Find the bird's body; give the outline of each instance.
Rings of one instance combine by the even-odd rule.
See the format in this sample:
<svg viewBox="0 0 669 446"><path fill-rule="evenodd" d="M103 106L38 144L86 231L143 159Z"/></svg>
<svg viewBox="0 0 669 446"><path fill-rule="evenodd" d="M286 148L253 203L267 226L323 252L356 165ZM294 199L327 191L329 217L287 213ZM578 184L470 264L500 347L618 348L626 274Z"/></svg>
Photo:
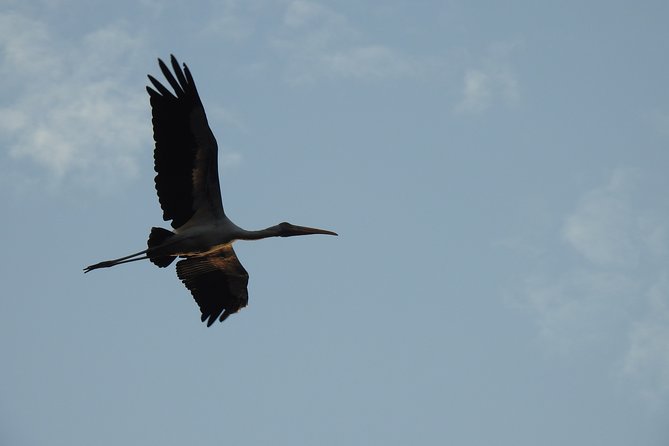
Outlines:
<svg viewBox="0 0 669 446"><path fill-rule="evenodd" d="M100 262L85 268L84 272L144 259L148 259L159 267L166 267L177 258L182 258L177 264L177 275L191 292L202 312L202 319L209 327L217 318L221 321L245 306L248 301L248 274L237 258L231 244L237 240L256 240L269 237L284 237L314 234L337 235L332 231L293 225L285 222L257 231L245 230L234 224L224 212L220 191L217 162L217 143L209 127L203 107L190 72L184 63L183 71L173 55L171 63L174 73L159 59L159 65L174 94L149 74L153 88L147 87L152 107L155 148L154 152L155 184L165 221L171 220L173 231L154 227L150 232L147 249L121 258Z"/></svg>

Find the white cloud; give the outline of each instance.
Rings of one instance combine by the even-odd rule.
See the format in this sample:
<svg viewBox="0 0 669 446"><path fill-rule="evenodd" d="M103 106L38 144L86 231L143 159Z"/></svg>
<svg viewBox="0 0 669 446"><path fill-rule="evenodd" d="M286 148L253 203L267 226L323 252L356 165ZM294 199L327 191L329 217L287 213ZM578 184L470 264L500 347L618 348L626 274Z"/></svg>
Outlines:
<svg viewBox="0 0 669 446"><path fill-rule="evenodd" d="M211 38L222 39L238 43L251 37L255 31L255 23L246 13L245 7L255 7L252 3L247 0L241 4L235 0L225 0L214 3L216 10L212 13L208 21L202 28L201 33Z"/></svg>
<svg viewBox="0 0 669 446"><path fill-rule="evenodd" d="M324 55L322 60L329 72L345 77L360 78L369 78L398 77L412 74L414 70L413 66L407 59L388 47L377 45L352 48Z"/></svg>
<svg viewBox="0 0 669 446"><path fill-rule="evenodd" d="M645 396L651 399L656 399L660 396L669 394L669 277L665 275L652 285L648 293L648 310L646 316L640 320L634 322L630 331L628 348L624 357L622 369L623 375L639 383Z"/></svg>
<svg viewBox="0 0 669 446"><path fill-rule="evenodd" d="M519 89L517 80L509 65L508 59L510 54L518 45L510 43L498 43L491 46L486 56L477 68L468 68L463 75L462 97L455 109L458 113L467 114L474 114L483 112L491 107L496 101L511 105L517 102L519 98Z"/></svg>
<svg viewBox="0 0 669 446"><path fill-rule="evenodd" d="M385 45L367 42L361 34L351 26L344 16L321 4L312 1L296 0L289 3L284 11L283 28L271 40L271 45L281 56L286 63L286 79L292 83L311 82L318 78L336 77L341 78L370 79L401 77L413 75L417 72L417 62L398 51Z"/></svg>
<svg viewBox="0 0 669 446"><path fill-rule="evenodd" d="M657 186L667 187L666 181L655 182L634 169L616 169L604 184L584 193L577 202L575 209L566 216L560 235L555 241L568 248L564 253L554 249L554 258L568 259L562 264L531 276L523 283L522 304L537 321L542 337L565 354L576 348L598 348L604 345L619 354L618 374L636 383L649 397L662 398L669 396L669 274L667 270L667 243L666 234L669 229L669 208L663 200L652 197L659 197Z"/></svg>
<svg viewBox="0 0 669 446"><path fill-rule="evenodd" d="M566 218L563 233L565 240L580 254L594 264L616 266L636 266L643 252L652 252L661 246L664 235L663 225L649 210L636 208L631 198L638 174L629 170L616 170L606 186L587 192L581 199L575 211Z"/></svg>
<svg viewBox="0 0 669 446"><path fill-rule="evenodd" d="M627 276L603 271L589 270L569 270L555 275L544 274L531 277L525 281L525 305L535 316L542 336L562 352L567 353L575 349L590 347L605 340L620 323L626 318L627 310L633 303L638 293L637 284Z"/></svg>
<svg viewBox="0 0 669 446"><path fill-rule="evenodd" d="M330 25L335 24L338 26L345 26L345 20L343 16L324 6L312 1L298 0L294 0L289 3L285 11L283 21L286 26L296 28L306 26L314 23L320 21L324 22Z"/></svg>
<svg viewBox="0 0 669 446"><path fill-rule="evenodd" d="M130 72L126 67L133 65L143 44L122 27L110 25L85 35L78 42L69 42L54 33L44 22L16 13L2 13L0 17L0 47L2 59L1 70L5 86L12 89L2 93L7 99L0 109L0 125L8 156L17 160L26 159L42 167L58 182L73 180L98 187L107 187L116 182L137 174L137 168L135 157L138 151L151 144L147 102L145 94L136 82L128 82Z"/></svg>
<svg viewBox="0 0 669 446"><path fill-rule="evenodd" d="M480 112L490 107L492 99L492 93L493 83L489 75L479 70L468 70L464 76L463 97L457 108L460 112Z"/></svg>

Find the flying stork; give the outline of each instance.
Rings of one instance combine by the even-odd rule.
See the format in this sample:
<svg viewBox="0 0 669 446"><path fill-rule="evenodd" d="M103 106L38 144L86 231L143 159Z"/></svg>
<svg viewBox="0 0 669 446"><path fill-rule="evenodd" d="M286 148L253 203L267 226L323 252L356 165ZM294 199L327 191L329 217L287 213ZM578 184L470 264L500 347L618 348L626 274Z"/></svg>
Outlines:
<svg viewBox="0 0 669 446"><path fill-rule="evenodd" d="M219 185L217 158L217 142L208 124L204 109L191 74L185 63L182 68L172 54L171 61L173 73L163 61L158 59L160 69L174 91L172 92L152 76L147 75L153 87L147 86L152 112L153 134L155 142L154 156L155 186L165 221L171 220L172 230L155 227L151 229L147 244L148 249L121 258L105 261L86 267L84 272L145 259L162 268L171 264L177 257L181 258L176 265L177 276L190 291L201 311L201 320L211 326L217 319L221 322L248 304L248 274L237 258L232 245L237 240L256 240L271 237L285 237L315 234L338 235L332 231L295 225L285 222L260 230L245 230L234 224L224 212Z"/></svg>

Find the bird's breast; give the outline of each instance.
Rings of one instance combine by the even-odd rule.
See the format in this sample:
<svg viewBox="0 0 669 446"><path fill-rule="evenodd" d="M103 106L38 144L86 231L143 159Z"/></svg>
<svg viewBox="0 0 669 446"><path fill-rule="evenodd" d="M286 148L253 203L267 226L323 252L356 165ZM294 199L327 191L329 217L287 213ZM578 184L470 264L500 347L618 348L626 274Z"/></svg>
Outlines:
<svg viewBox="0 0 669 446"><path fill-rule="evenodd" d="M219 224L207 226L191 227L177 233L173 239L173 255L188 256L198 256L212 254L231 244L237 237L234 227Z"/></svg>

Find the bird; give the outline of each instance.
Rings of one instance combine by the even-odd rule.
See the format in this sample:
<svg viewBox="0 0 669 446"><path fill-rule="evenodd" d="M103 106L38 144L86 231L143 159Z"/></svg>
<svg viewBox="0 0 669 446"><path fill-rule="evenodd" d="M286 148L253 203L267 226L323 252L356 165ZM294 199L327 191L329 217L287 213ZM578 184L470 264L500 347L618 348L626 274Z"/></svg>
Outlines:
<svg viewBox="0 0 669 446"><path fill-rule="evenodd" d="M172 230L156 227L151 228L146 249L130 255L97 263L84 268L85 273L98 269L146 259L158 267L165 268L178 258L176 265L176 274L190 292L201 310L201 320L209 327L217 320L221 322L248 305L248 274L240 262L232 246L236 240L257 240L272 237L287 237L318 234L338 236L334 231L295 225L285 222L259 230L242 229L231 221L224 210L219 182L216 139L208 123L204 107L187 64L180 65L175 56L170 56L172 72L160 58L157 63L172 91L149 74L150 86L146 85L152 112L153 138L155 143L154 152L155 187L163 214L163 220L171 222Z"/></svg>

